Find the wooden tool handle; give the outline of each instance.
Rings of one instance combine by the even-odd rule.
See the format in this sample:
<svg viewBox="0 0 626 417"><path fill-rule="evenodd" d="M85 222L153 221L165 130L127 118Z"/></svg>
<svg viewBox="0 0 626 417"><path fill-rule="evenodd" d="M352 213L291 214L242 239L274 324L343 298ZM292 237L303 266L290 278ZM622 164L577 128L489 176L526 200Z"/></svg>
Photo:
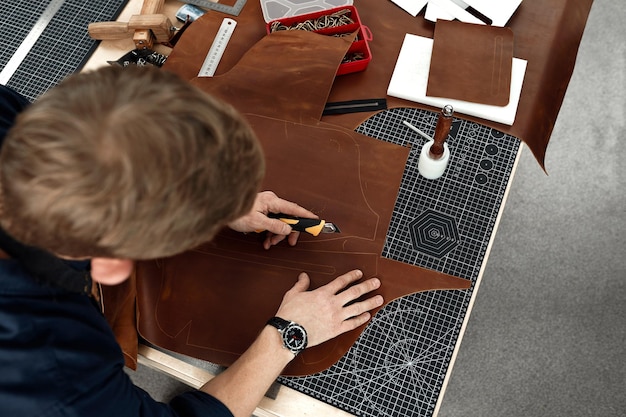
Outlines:
<svg viewBox="0 0 626 417"><path fill-rule="evenodd" d="M88 33L91 38L97 40L115 40L128 38L133 31L129 28L128 23L120 22L97 22L88 24Z"/></svg>
<svg viewBox="0 0 626 417"><path fill-rule="evenodd" d="M439 114L433 139L433 143L430 149L430 154L433 159L438 159L444 154L444 144L449 134L451 128L451 124L453 120L453 109L451 105L446 105Z"/></svg>

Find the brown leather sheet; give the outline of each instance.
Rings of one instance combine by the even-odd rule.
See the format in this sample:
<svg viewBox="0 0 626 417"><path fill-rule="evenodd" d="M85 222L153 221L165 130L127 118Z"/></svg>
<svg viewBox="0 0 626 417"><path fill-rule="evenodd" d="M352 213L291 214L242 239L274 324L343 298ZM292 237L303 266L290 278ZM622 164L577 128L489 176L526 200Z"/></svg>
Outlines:
<svg viewBox="0 0 626 417"><path fill-rule="evenodd" d="M514 56L529 61L515 123L511 126L463 115L457 116L490 126L523 140L530 148L540 165L544 168L545 152L573 70L579 45L593 0L524 0L507 25L513 31L515 39ZM420 15L413 17L388 0L354 0L354 4L364 25L369 27L373 35L373 40L369 42L373 59L365 71L341 76L335 80L328 102L385 97L387 89L405 33L433 38L435 24L427 21ZM229 16L216 12L210 12L192 24L183 37L184 43L178 44L165 66L179 66L179 62L184 60L186 68L181 73L191 79L198 71L223 18ZM248 3L236 18L238 25L217 70L217 74L225 73L238 61L249 48L266 34L261 10L258 4ZM325 116L322 120L353 129L376 112L363 112L340 115ZM387 96L388 107L416 107L437 110L417 103Z"/></svg>
<svg viewBox="0 0 626 417"><path fill-rule="evenodd" d="M469 281L384 259L379 256L407 150L355 134L352 129L373 113L357 113L319 118L324 102L384 96L405 32L432 37L434 25L419 17L415 19L388 1L354 0L362 20L375 33L371 45L373 58L366 71L332 79L347 45L345 40L316 42L302 31L301 39L274 37L259 44L265 46L249 51L256 42L266 37L265 28L259 5L248 3L237 18L238 24L217 70L217 76L210 79L194 79L224 16L218 12L208 13L189 27L164 66L206 90L228 101L245 114L264 145L269 164L266 186L336 222L344 232L337 240L322 240L304 236L296 248L276 247L265 253L255 236L225 232L214 242L176 257L138 264L138 326L144 336L164 347L220 363L230 364L242 351L279 304L279 297L294 283L299 270L310 272L316 287L337 274L355 267L363 268L366 277L378 275L384 281L380 291L389 301L404 294L431 289L468 288ZM510 23L515 35L515 56L529 61L516 123L511 127L477 120L525 140L542 166L548 140L572 72L579 43L592 0L525 0ZM360 329L304 353L285 374L305 374L326 368L340 357L358 336ZM131 308L117 314L113 296L104 301L115 318L134 319ZM418 104L388 97L389 106L425 107ZM127 299L118 298L126 306L133 306ZM310 72L312 60L317 72Z"/></svg>
<svg viewBox="0 0 626 417"><path fill-rule="evenodd" d="M267 156L268 170L264 186L311 209L340 226L342 233L314 237L303 233L296 248L283 244L266 251L262 248L260 236L225 230L211 242L197 249L172 258L140 263L137 268L138 288L139 333L147 340L160 347L223 365L231 364L252 342L267 319L274 315L285 292L293 286L299 272L306 271L311 278L313 289L325 284L340 274L355 268L363 270L365 277L380 277L382 284L380 292L387 302L404 295L424 290L469 288L470 281L385 259L380 256L409 149L376 140L336 127L304 125L266 117L247 114L248 120L256 131L269 133L260 135ZM360 328L300 354L283 373L287 375L312 374L328 368L347 352L364 328Z"/></svg>
<svg viewBox="0 0 626 417"><path fill-rule="evenodd" d="M262 247L259 235L223 231L217 238L197 249L166 259L138 263L136 272L137 286L138 331L145 339L160 347L227 366L238 358L252 342L267 319L273 316L285 292L292 287L299 272L307 271L315 288L356 267L363 270L365 278L376 276L382 280L380 292L387 302L407 294L427 290L469 288L470 281L382 258L381 254L405 165L410 149L364 136L348 129L318 121L337 69L351 41L309 33L289 31L271 34L254 45L231 71L212 78L193 78L192 83L233 105L244 114L262 143L267 163L267 171L263 186L290 200L295 201L339 225L342 233L315 237L303 234L296 248L283 244L266 251ZM284 374L299 375L315 373L329 367L345 354L361 332L361 328L305 351L285 370ZM181 73L188 65L180 60L180 67L170 63L168 70Z"/></svg>
<svg viewBox="0 0 626 417"><path fill-rule="evenodd" d="M429 96L449 98L496 106L505 106L509 103L510 95L514 39L512 29L445 20L437 23L435 27L432 53L426 95Z"/></svg>

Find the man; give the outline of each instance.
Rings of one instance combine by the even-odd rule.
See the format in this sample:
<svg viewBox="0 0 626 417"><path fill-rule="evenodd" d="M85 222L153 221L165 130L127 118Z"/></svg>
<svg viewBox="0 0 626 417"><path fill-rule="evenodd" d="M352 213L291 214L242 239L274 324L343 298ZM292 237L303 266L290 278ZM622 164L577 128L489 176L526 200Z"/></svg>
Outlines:
<svg viewBox="0 0 626 417"><path fill-rule="evenodd" d="M269 386L306 343L311 347L364 324L370 317L369 311L383 304L381 296L360 298L381 285L376 278L357 283L362 275L359 270L348 271L324 287L308 292L309 278L301 273L292 289L285 294L272 325L287 323L296 334L290 341L271 325L265 326L252 346L228 369L198 390L179 395L169 404L158 403L131 382L123 370L122 353L91 295L92 283L119 284L131 274L134 260L164 257L184 251L210 239L225 225L242 232L269 230L264 245L267 249L285 239L293 246L298 237L289 226L265 215L271 211L306 217L316 215L269 192L258 192L264 170L262 151L252 131L237 112L167 72L152 68L104 68L93 72L74 75L31 104L7 87L0 88L0 138L4 138L0 158L0 246L3 250L0 265L0 414L10 416L249 416Z"/></svg>

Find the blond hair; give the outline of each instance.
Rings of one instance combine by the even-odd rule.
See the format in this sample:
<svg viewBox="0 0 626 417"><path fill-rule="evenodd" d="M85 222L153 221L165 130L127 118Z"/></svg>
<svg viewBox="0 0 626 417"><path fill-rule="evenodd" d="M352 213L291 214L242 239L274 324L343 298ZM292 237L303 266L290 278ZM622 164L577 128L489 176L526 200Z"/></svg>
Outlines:
<svg viewBox="0 0 626 417"><path fill-rule="evenodd" d="M209 240L228 222L250 211L263 176L264 164L261 148L251 129L235 110L166 71L148 67L107 67L91 72L73 75L44 95L19 115L6 137L0 156L0 179L2 207L1 224L13 237L25 243L71 257L107 257L146 259L173 255Z"/></svg>

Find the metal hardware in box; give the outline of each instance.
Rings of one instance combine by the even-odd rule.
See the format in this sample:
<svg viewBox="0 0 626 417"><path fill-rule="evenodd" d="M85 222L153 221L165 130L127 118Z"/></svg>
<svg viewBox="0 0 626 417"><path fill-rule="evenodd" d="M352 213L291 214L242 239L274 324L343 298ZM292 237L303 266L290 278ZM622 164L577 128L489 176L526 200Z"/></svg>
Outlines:
<svg viewBox="0 0 626 417"><path fill-rule="evenodd" d="M368 27L362 24L359 18L357 10L354 6L343 6L335 8L297 16L293 16L274 20L266 24L267 34L282 30L305 30L329 36L339 36L351 34L358 30L356 38L338 69L337 75L341 75L365 70L372 58L368 42L374 38Z"/></svg>

